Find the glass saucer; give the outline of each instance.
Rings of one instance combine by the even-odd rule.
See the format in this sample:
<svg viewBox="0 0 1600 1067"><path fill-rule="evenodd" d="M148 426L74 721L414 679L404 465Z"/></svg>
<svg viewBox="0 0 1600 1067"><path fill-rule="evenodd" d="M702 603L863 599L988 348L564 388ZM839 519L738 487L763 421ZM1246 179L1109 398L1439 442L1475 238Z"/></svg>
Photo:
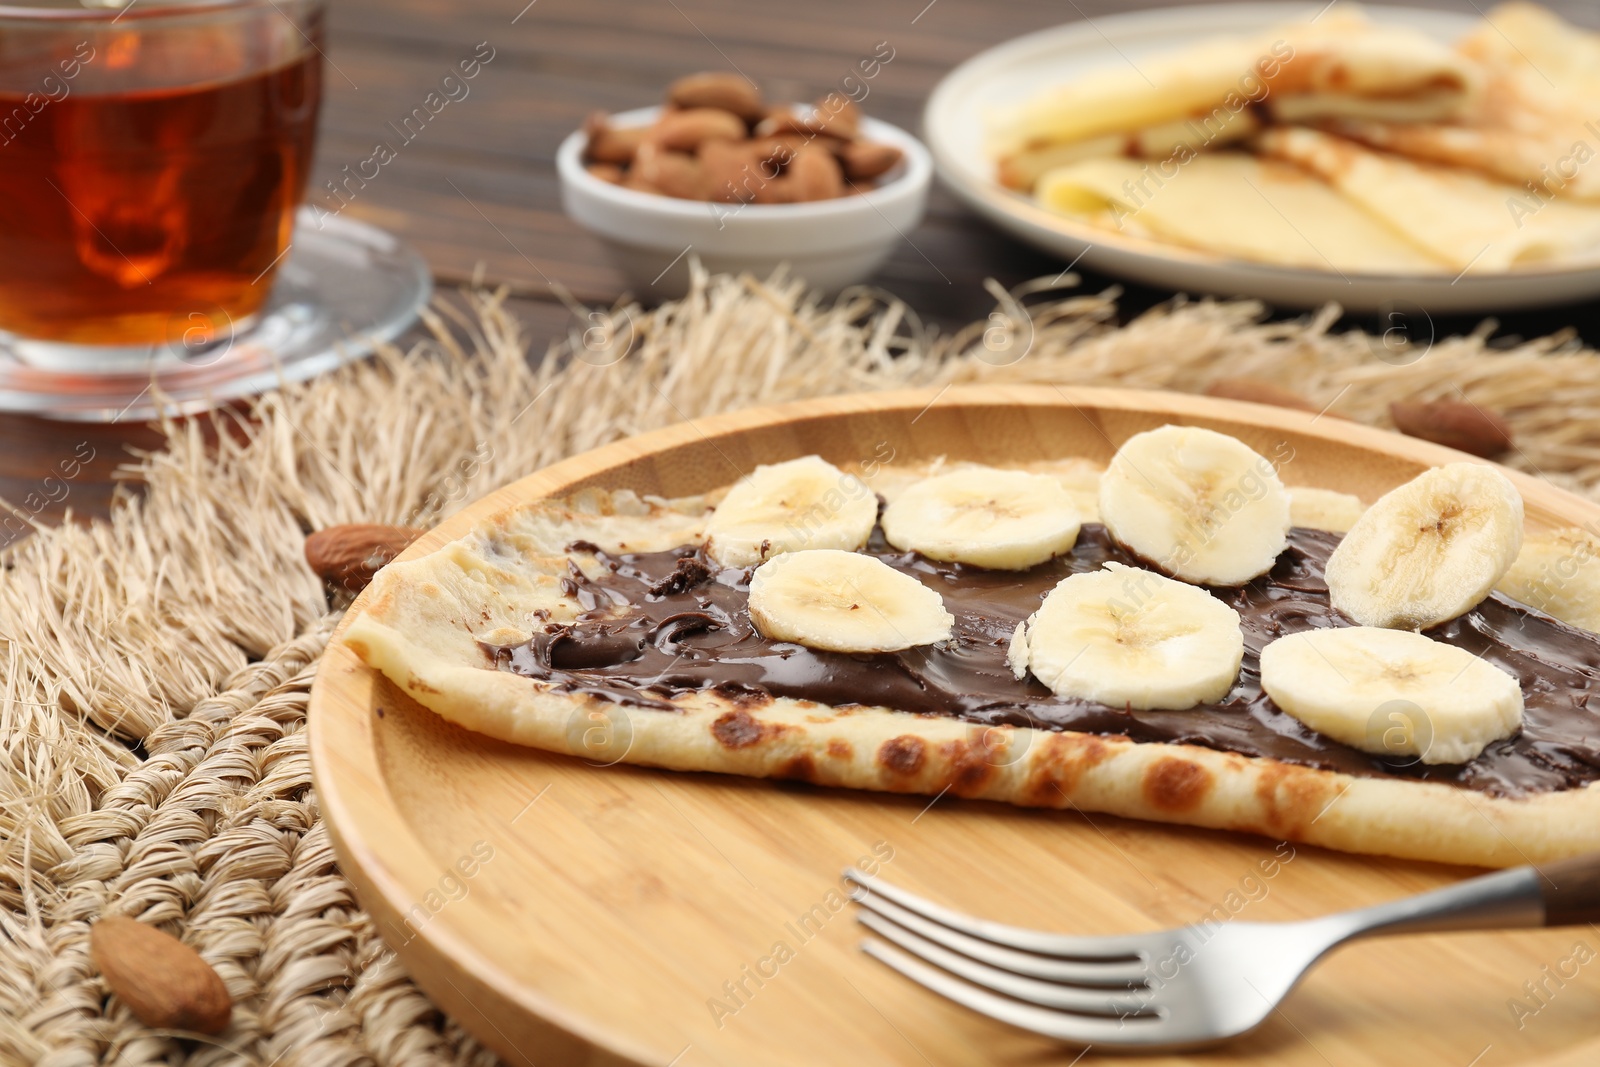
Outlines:
<svg viewBox="0 0 1600 1067"><path fill-rule="evenodd" d="M9 340L0 336L0 410L73 421L111 422L148 420L162 414L192 414L231 400L320 374L370 353L379 344L396 337L414 322L431 295L431 276L421 256L387 232L353 220L326 217L319 228L310 212L302 209L289 254L279 270L268 302L250 329L208 346L156 350L128 369L111 372L46 368L23 361Z"/></svg>

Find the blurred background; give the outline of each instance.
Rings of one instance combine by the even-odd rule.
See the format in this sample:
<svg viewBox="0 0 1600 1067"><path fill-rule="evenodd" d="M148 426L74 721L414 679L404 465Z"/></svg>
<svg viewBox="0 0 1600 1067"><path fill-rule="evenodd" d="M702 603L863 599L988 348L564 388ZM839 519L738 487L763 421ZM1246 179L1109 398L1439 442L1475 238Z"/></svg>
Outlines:
<svg viewBox="0 0 1600 1067"><path fill-rule="evenodd" d="M324 117L308 203L385 227L424 253L442 290L476 277L513 287L516 307L536 340L567 328L571 318L552 287L565 287L579 302L609 304L627 288L595 239L562 213L554 166L556 146L594 110L613 112L656 103L668 81L699 70L738 70L760 84L770 99L814 100L850 75L857 60L885 41L893 53L861 103L866 114L920 133L922 105L938 80L958 62L1027 31L1148 7L1171 6L1173 1L1116 3L1106 0L890 0L868 4L852 0L549 0L332 0ZM873 282L907 300L927 320L952 327L983 317L994 305L981 282L991 276L1005 286L1059 271L1064 264L989 227L937 187L925 223L909 234ZM1499 316L1503 333L1530 337L1572 324L1590 345L1600 343L1600 309L1586 305ZM463 98L446 102L408 142L395 132L459 62L481 54L489 58ZM1546 0L1546 6L1577 24L1600 29L1600 7L1589 0ZM394 145L396 155L362 186L346 181L348 171L371 157L378 141ZM1132 314L1173 294L1124 286L1123 313ZM1408 0L1409 5L1483 14L1474 0ZM1472 329L1476 315L1436 321L1440 335ZM1086 272L1085 289L1096 292L1115 282ZM345 183L337 196L327 183Z"/></svg>

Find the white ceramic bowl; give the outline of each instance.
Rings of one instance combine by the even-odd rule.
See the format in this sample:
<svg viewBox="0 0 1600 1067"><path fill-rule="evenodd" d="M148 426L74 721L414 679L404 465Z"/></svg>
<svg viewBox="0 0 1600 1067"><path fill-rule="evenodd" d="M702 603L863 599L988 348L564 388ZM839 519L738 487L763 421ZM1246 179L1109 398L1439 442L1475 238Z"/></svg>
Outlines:
<svg viewBox="0 0 1600 1067"><path fill-rule="evenodd" d="M747 205L690 201L623 188L590 175L582 163L585 134L577 130L563 141L556 155L564 208L570 216L599 237L638 295L663 300L682 296L689 289L689 259L693 255L711 272L748 272L764 278L783 263L813 286L831 292L866 279L884 263L897 245L922 219L932 172L929 154L915 137L892 125L867 118L861 124L865 139L896 146L905 158L870 191L833 200L797 204ZM618 126L646 125L655 120L659 107L619 113L611 117Z"/></svg>

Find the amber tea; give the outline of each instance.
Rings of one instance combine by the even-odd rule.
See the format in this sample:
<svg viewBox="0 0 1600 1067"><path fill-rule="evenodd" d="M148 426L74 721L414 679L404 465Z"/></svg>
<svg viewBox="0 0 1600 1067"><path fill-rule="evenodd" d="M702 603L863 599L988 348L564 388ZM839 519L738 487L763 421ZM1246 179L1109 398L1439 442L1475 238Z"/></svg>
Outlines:
<svg viewBox="0 0 1600 1067"><path fill-rule="evenodd" d="M320 9L304 28L265 6L270 32L244 18L254 5L208 5L213 15L179 9L171 22L131 7L119 26L89 25L74 46L30 82L5 68L7 52L0 52L0 330L19 338L71 345L160 346L193 329L194 322L221 333L247 326L269 294L274 269L284 257L307 179L321 94ZM0 37L12 29L0 12ZM216 11L240 24L217 24Z"/></svg>

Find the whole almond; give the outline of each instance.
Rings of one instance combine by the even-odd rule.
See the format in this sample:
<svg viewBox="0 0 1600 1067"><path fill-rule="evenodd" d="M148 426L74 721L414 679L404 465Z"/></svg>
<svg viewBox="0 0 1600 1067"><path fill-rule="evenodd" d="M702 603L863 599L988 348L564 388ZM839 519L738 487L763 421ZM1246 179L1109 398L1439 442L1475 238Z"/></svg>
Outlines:
<svg viewBox="0 0 1600 1067"><path fill-rule="evenodd" d="M852 140L858 136L861 118L860 108L851 100L838 93L834 93L820 99L816 102L812 121L831 135L846 140Z"/></svg>
<svg viewBox="0 0 1600 1067"><path fill-rule="evenodd" d="M800 202L800 192L792 173L755 184L753 202L759 204L778 204Z"/></svg>
<svg viewBox="0 0 1600 1067"><path fill-rule="evenodd" d="M736 115L723 109L702 107L671 112L660 118L652 135L665 149L692 152L709 140L741 141L747 137L746 124Z"/></svg>
<svg viewBox="0 0 1600 1067"><path fill-rule="evenodd" d="M865 141L855 141L843 146L841 153L841 160L846 177L853 181L870 181L885 173L899 163L903 155L900 149L894 146Z"/></svg>
<svg viewBox="0 0 1600 1067"><path fill-rule="evenodd" d="M632 162L639 146L648 132L648 127L612 127L604 113L594 113L586 120L585 128L588 139L585 147L584 158L586 162L608 163L626 166Z"/></svg>
<svg viewBox="0 0 1600 1067"><path fill-rule="evenodd" d="M348 524L328 527L308 535L304 548L305 558L312 571L329 582L357 593L364 588L378 571L425 532L419 528L371 524Z"/></svg>
<svg viewBox="0 0 1600 1067"><path fill-rule="evenodd" d="M758 152L759 158L772 160L779 168L786 166L801 149L813 140L805 135L791 133L774 135L757 138L752 143Z"/></svg>
<svg viewBox="0 0 1600 1067"><path fill-rule="evenodd" d="M668 102L680 108L716 108L731 112L747 122L756 122L765 112L766 108L759 89L740 75L724 72L704 72L687 76L672 83L667 92Z"/></svg>
<svg viewBox="0 0 1600 1067"><path fill-rule="evenodd" d="M788 135L800 135L808 141L821 143L823 138L828 138L832 147L849 138L837 136L828 126L826 116L803 117L787 109L775 109L754 126L754 136L761 138Z"/></svg>
<svg viewBox="0 0 1600 1067"><path fill-rule="evenodd" d="M586 170L592 175L603 181L614 184L621 184L625 173L621 166L611 163L591 163L586 166Z"/></svg>
<svg viewBox="0 0 1600 1067"><path fill-rule="evenodd" d="M1446 400L1429 401L1398 401L1390 404L1390 413L1395 426L1403 433L1485 458L1490 458L1501 454L1513 447L1513 436L1509 425L1498 415L1469 402Z"/></svg>
<svg viewBox="0 0 1600 1067"><path fill-rule="evenodd" d="M106 916L90 928L90 956L111 990L146 1027L214 1034L226 1029L231 1017L232 1000L219 974L191 948L158 928L121 916Z"/></svg>
<svg viewBox="0 0 1600 1067"><path fill-rule="evenodd" d="M703 199L706 193L704 177L698 159L685 153L667 150L652 139L641 145L633 169L641 181L665 195L686 199Z"/></svg>
<svg viewBox="0 0 1600 1067"><path fill-rule="evenodd" d="M751 200L757 185L766 179L762 178L756 168L754 146L748 142L713 140L702 144L699 154L704 190L709 199L730 203Z"/></svg>
<svg viewBox="0 0 1600 1067"><path fill-rule="evenodd" d="M817 145L809 145L799 151L790 165L786 177L793 186L796 200L803 202L838 198L844 191L843 175L838 162L830 151Z"/></svg>
<svg viewBox="0 0 1600 1067"><path fill-rule="evenodd" d="M1302 396L1268 381L1247 377L1217 379L1205 389L1206 396L1245 401L1311 412L1319 411L1318 407Z"/></svg>

